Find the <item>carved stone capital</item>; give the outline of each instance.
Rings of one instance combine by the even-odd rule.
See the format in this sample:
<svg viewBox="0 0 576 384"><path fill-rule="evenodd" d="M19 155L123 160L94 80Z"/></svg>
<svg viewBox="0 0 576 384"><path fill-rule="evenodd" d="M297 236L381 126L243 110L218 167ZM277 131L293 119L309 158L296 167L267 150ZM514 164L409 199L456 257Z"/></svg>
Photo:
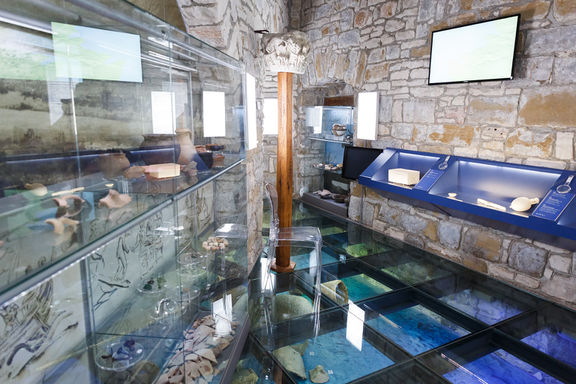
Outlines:
<svg viewBox="0 0 576 384"><path fill-rule="evenodd" d="M289 72L299 74L303 74L308 63L307 59L310 48L310 41L305 33L298 31L289 31L291 32L280 34L268 34L263 37L262 42L264 62L267 70L275 72Z"/></svg>

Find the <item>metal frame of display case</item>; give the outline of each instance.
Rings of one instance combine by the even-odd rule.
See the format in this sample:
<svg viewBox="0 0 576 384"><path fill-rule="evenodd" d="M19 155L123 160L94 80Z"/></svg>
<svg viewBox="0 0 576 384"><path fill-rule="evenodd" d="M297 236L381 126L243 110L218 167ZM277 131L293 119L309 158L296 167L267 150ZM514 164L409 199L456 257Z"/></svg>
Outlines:
<svg viewBox="0 0 576 384"><path fill-rule="evenodd" d="M536 211L549 204L551 196L560 186L569 184L575 188L576 183L570 184L573 171L531 166L455 156L388 148L359 176L359 184L372 188L387 197L460 218L544 242L562 246L572 250L576 249L576 224L569 220L576 207L573 191L566 193L567 203L559 208L556 218L546 219L533 215ZM410 186L388 182L388 170L400 168L420 171L421 178L418 184ZM525 212L515 212L509 206L513 199L520 196L540 198L540 202ZM505 208L501 211L477 202L476 197Z"/></svg>
<svg viewBox="0 0 576 384"><path fill-rule="evenodd" d="M88 262L90 257L105 249L116 240L162 212L173 211L170 220L177 221L178 203L203 187L222 179L225 174L245 179L245 121L237 112L238 106L242 107L245 101L245 66L235 59L182 32L124 1L119 2L119 9L113 10L98 2L79 0L67 0L63 3L68 9L48 3L44 5L62 16L41 15L36 21L28 12L36 6L21 2L1 5L2 22L11 27L12 25L43 34L50 33L50 21L62 21L100 28L101 24L93 20L107 19L113 31L129 31L141 36L140 47L145 47L141 53L141 61L156 68L160 66L168 70L185 70L188 74L187 82L191 82L191 73L201 71L178 63L177 58L215 64L235 74L227 91L234 97L235 108L229 119L233 132L241 140L235 140L236 147L230 153L226 152L226 161L207 169L201 169L182 186L175 179L149 182L142 177L133 181L114 179L115 188L126 193L130 188L143 187L142 191L132 190L134 200L137 194L145 199L150 197L152 202L140 205L121 220L100 227L88 236L80 235L81 241L73 240L74 246L65 249L42 265L6 282L0 289L0 303L13 303L25 298L28 293L48 282L55 280L65 271L71 267L77 268L71 276L79 276L82 291L70 293L79 302L70 308L83 318L81 325L84 350L80 351L80 355L89 357L85 364L90 380L96 380L99 374L94 357L96 353L93 342L102 336L122 338L131 334L107 333L97 328L107 328L106 321L96 320L93 306L96 299L92 297L91 279L95 280ZM93 166L99 156L107 156L109 149L81 150L76 136L75 148L68 152L40 154L23 154L20 150L14 155L1 156L0 161L13 167L14 172L8 171L5 175L18 174L17 170L33 168L44 161L51 164L53 170L64 164L71 169L70 176L54 183L44 183L49 187L76 190L80 187L99 190L90 206L90 210L96 211L97 198L112 185L110 180L94 183L98 177L91 177L92 170L83 172L83 168ZM248 317L244 316L237 326L234 337L224 355L228 363L221 372L221 381L226 382L230 380L248 332ZM165 255L170 258L171 267L178 272L176 258L200 237L209 235L216 221L212 216L212 222L202 231L193 231L191 241L177 240L177 235L171 235L174 249L165 250ZM7 216L11 213L25 210L26 199L20 197L19 183L8 177L2 187L17 185L6 195L2 192L2 196L9 205L2 207L2 213ZM148 90L165 90L158 81L173 81L172 74L153 79L158 83L150 84L135 97L149 97ZM157 147L174 163L179 158L173 133L172 144ZM128 155L132 167L132 156L138 157L145 148L122 149L122 153ZM194 117L192 98L197 96L192 94L190 83L186 95L189 109L184 109ZM50 372L51 377L61 378L67 373L66 368L59 368ZM49 194L41 199L34 200L33 204L51 203ZM149 47L156 47L160 53L158 57L148 54ZM151 268L163 269L166 265L166 258ZM158 183L154 187L161 192L148 191L149 183ZM228 289L237 287L238 281L230 282ZM43 355L48 359L56 359L49 364L56 364L57 357ZM83 230L82 225L91 223L81 220L78 231ZM74 134L78 136L74 111ZM76 343L80 335L77 331L72 342ZM15 79L14 87L19 87L19 79ZM33 374L42 376L46 373L37 371ZM42 224L44 217L34 219ZM28 241L33 242L34 229ZM214 290L223 288L214 283ZM196 144L211 143L209 139ZM189 329L193 324L187 325L182 329ZM5 226L4 230L10 230L12 226ZM78 348L70 344L65 348ZM161 44L153 38L162 39ZM42 231L51 234L45 227ZM162 340L162 335L158 335L157 340ZM73 88L69 90L74 98ZM99 317L105 318L106 312ZM175 327L175 333L181 328ZM164 367L160 366L160 375ZM123 185L128 190L122 191ZM142 330L135 328L136 333ZM198 124L192 126L197 129ZM151 340L157 337L152 335Z"/></svg>

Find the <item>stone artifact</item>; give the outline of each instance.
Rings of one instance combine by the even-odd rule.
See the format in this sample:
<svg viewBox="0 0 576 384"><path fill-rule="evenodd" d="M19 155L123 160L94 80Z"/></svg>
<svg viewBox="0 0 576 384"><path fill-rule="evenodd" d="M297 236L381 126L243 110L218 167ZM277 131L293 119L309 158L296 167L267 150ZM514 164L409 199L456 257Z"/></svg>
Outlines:
<svg viewBox="0 0 576 384"><path fill-rule="evenodd" d="M420 179L420 172L416 170L406 169L400 168L388 169L388 182L395 183L405 185L414 185L418 183Z"/></svg>
<svg viewBox="0 0 576 384"><path fill-rule="evenodd" d="M504 212L506 211L506 208L505 207L495 203L479 198L477 198L477 204L482 205L489 208Z"/></svg>
<svg viewBox="0 0 576 384"><path fill-rule="evenodd" d="M107 196L99 200L99 207L105 207L111 209L120 208L130 203L132 198L127 194L121 194L114 189L110 189Z"/></svg>
<svg viewBox="0 0 576 384"><path fill-rule="evenodd" d="M53 225L53 232L56 234L63 234L66 228L70 227L72 232L75 232L79 223L79 221L67 218L68 217L61 217L57 218L53 218L45 220L45 223Z"/></svg>
<svg viewBox="0 0 576 384"><path fill-rule="evenodd" d="M279 363L288 371L292 373L305 380L307 378L305 370L304 363L302 356L295 350L290 346L286 346L273 351L274 356L278 359Z"/></svg>
<svg viewBox="0 0 576 384"><path fill-rule="evenodd" d="M268 70L275 72L287 72L299 74L303 74L308 64L307 56L310 50L310 41L305 33L298 31L293 31L283 34L267 34L262 38L262 42L265 64Z"/></svg>
<svg viewBox="0 0 576 384"><path fill-rule="evenodd" d="M522 212L531 209L532 205L537 204L540 202L539 198L518 197L511 202L510 208L515 211Z"/></svg>
<svg viewBox="0 0 576 384"><path fill-rule="evenodd" d="M27 183L23 186L31 192L34 196L41 197L47 194L48 192L47 188L42 184L38 183Z"/></svg>
<svg viewBox="0 0 576 384"><path fill-rule="evenodd" d="M301 354L299 355L304 355L305 352L308 347L309 342L307 339L305 342L293 345L291 347L295 350Z"/></svg>
<svg viewBox="0 0 576 384"><path fill-rule="evenodd" d="M325 370L321 365L317 365L315 368L309 371L310 379L311 382L316 383L324 383L328 382L330 378L328 374Z"/></svg>
<svg viewBox="0 0 576 384"><path fill-rule="evenodd" d="M100 154L97 160L97 164L100 170L106 178L113 178L122 174L123 171L130 167L130 163L126 156L122 151L117 153L108 153Z"/></svg>
<svg viewBox="0 0 576 384"><path fill-rule="evenodd" d="M212 315L208 315L195 321L193 325L193 329L188 329L184 331L184 341L178 343L172 355L168 358L167 363L163 372L156 382L158 384L178 384L201 383L210 383L214 377L219 373L221 368L218 364L217 358L229 345L233 338L234 330L231 330L229 334L223 335L216 332L216 323ZM230 321L230 329L236 328L237 324ZM228 321L220 317L218 321Z"/></svg>
<svg viewBox="0 0 576 384"><path fill-rule="evenodd" d="M333 280L321 284L321 292L326 296L336 302L337 304L344 305L348 303L348 291L346 285L340 280Z"/></svg>
<svg viewBox="0 0 576 384"><path fill-rule="evenodd" d="M58 217L63 216L68 217L72 217L80 213L82 209L82 205L85 201L77 195L65 195L61 197L56 197L51 200L56 204L58 208L56 216ZM70 212L68 210L69 207L68 200L73 200L75 209L74 211Z"/></svg>
<svg viewBox="0 0 576 384"><path fill-rule="evenodd" d="M313 312L313 305L308 299L300 295L282 294L274 297L273 304L273 312L275 317L275 321L277 322L300 316L304 316Z"/></svg>

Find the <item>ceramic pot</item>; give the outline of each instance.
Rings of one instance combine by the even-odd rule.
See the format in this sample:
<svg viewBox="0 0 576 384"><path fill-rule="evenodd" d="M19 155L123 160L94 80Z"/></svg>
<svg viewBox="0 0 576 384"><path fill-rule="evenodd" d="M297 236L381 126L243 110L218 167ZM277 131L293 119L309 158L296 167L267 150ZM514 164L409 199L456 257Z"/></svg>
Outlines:
<svg viewBox="0 0 576 384"><path fill-rule="evenodd" d="M180 151L177 163L183 165L188 165L196 153L192 138L192 131L185 129L176 129L176 141L180 148Z"/></svg>
<svg viewBox="0 0 576 384"><path fill-rule="evenodd" d="M170 134L150 134L146 135L143 135L144 141L142 142L138 151L140 158L144 163L148 165L166 163L172 163L179 158L180 152L180 146L175 140L175 136Z"/></svg>
<svg viewBox="0 0 576 384"><path fill-rule="evenodd" d="M99 168L106 178L113 178L122 174L122 172L130 167L130 163L127 157L122 151L118 153L104 153L99 155L97 162Z"/></svg>

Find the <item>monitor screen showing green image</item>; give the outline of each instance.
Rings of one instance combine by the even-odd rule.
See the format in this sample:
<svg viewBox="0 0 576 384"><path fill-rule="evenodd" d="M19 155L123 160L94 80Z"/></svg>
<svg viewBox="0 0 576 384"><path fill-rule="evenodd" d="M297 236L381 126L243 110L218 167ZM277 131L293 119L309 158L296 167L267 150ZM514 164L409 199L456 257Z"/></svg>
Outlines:
<svg viewBox="0 0 576 384"><path fill-rule="evenodd" d="M88 79L133 82L142 82L142 71L140 45L140 39L139 35L52 22L52 28L54 53L56 69L56 76L61 78Z"/></svg>

